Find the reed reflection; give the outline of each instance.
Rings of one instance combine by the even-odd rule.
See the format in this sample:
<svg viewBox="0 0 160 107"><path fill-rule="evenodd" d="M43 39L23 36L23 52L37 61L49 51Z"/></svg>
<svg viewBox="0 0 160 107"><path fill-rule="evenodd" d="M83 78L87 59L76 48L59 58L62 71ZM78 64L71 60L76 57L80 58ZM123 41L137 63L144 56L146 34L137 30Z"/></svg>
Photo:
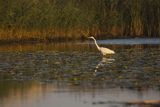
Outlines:
<svg viewBox="0 0 160 107"><path fill-rule="evenodd" d="M94 89L90 87L86 86L81 87L83 86L67 85L63 82L43 83L32 81L20 81L1 81L0 83L1 87L0 88L0 92L4 92L0 94L0 106L3 107L45 107L43 106L50 107L56 106L61 107L83 107L95 107L93 106L99 107L103 106L108 107L113 107L113 105L117 105L119 107L124 107L124 105L126 105L125 107L130 107L134 106L139 107L148 107L147 105L149 105L149 107L158 107L160 106L154 106L155 104L159 105L159 101L160 95L159 91L150 89L140 90L133 90L117 88L107 88L103 89L97 88ZM61 102L64 101L64 103Z"/></svg>

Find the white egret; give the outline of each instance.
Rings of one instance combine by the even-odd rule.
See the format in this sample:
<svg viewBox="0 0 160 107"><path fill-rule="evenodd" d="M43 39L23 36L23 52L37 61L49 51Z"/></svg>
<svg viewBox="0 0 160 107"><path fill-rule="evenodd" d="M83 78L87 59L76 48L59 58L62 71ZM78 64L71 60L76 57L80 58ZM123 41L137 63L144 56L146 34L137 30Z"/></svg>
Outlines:
<svg viewBox="0 0 160 107"><path fill-rule="evenodd" d="M114 54L116 53L112 50L107 48L101 47L99 47L97 43L95 38L92 36L91 37L87 37L93 39L97 48L102 54L102 55L106 56L104 55L110 54Z"/></svg>

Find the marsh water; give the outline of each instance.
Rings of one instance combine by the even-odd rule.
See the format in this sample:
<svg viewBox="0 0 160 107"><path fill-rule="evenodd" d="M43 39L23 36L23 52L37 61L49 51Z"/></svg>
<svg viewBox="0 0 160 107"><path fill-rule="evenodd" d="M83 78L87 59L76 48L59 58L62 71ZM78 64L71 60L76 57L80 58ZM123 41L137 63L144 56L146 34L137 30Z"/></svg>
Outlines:
<svg viewBox="0 0 160 107"><path fill-rule="evenodd" d="M65 42L45 43L5 44L0 44L0 107L70 107L160 107L160 39L117 39L115 40L99 40L98 43L102 46L115 50L116 54L112 55L108 55L104 57L101 54L96 48L93 41L85 41Z"/></svg>

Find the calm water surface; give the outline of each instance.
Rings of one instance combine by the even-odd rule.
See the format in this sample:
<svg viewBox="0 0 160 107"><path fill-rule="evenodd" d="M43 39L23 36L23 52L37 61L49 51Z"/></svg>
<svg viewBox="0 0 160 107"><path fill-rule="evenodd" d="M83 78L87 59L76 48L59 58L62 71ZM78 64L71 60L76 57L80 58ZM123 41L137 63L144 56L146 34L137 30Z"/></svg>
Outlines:
<svg viewBox="0 0 160 107"><path fill-rule="evenodd" d="M107 47L116 51L116 55L109 55L103 58L97 50L93 42L86 42L52 43L45 43L0 45L0 107L54 107L52 106L59 107L156 107L160 106L160 46L159 39L148 39L138 40L137 44L131 39L127 41L126 39L124 40L121 39L117 40L97 41L102 46ZM156 43L152 42L155 41Z"/></svg>

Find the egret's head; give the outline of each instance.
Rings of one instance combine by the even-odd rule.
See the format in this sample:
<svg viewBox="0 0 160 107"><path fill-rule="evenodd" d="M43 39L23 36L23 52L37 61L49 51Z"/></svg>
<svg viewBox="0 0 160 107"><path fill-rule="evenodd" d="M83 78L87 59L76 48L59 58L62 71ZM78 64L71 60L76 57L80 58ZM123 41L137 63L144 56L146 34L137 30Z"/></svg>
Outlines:
<svg viewBox="0 0 160 107"><path fill-rule="evenodd" d="M87 38L95 39L93 36L91 36Z"/></svg>

